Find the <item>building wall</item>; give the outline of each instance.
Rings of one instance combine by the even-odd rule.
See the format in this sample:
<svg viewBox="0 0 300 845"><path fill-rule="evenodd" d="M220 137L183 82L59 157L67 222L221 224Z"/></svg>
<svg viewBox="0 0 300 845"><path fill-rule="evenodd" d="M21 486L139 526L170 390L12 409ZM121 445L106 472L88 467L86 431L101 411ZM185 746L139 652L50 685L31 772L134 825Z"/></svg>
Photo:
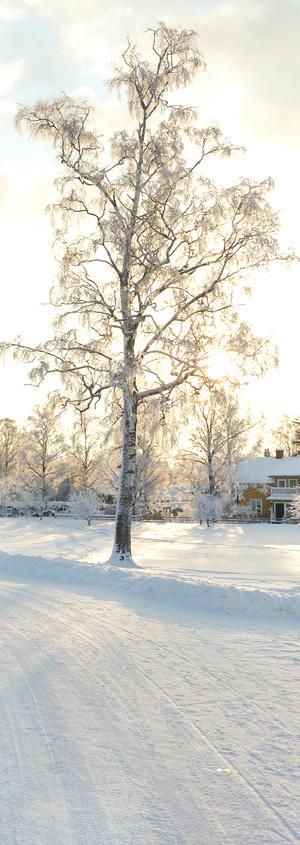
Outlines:
<svg viewBox="0 0 300 845"><path fill-rule="evenodd" d="M266 485L249 485L239 492L239 501L240 505L249 505L251 499L261 499L262 503L262 508L261 517L266 519L270 518L271 514L271 507L270 503L267 498L270 494L271 488L267 488Z"/></svg>

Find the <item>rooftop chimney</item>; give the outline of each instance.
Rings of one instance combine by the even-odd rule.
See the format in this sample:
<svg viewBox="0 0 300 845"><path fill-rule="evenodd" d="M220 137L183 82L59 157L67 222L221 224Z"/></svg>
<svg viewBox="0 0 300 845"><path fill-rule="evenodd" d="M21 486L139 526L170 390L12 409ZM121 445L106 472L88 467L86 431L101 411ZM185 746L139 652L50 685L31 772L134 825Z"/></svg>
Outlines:
<svg viewBox="0 0 300 845"><path fill-rule="evenodd" d="M276 449L275 455L276 459L282 459L284 455L284 450L280 449Z"/></svg>

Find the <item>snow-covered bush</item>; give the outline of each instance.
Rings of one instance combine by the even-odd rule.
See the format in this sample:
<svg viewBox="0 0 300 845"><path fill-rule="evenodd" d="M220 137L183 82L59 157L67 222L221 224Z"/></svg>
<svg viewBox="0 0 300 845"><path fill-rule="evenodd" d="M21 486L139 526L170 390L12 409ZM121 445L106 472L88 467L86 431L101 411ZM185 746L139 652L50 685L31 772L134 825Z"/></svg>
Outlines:
<svg viewBox="0 0 300 845"><path fill-rule="evenodd" d="M10 500L10 491L9 486L10 486L5 478L1 479L0 480L0 512L2 516L4 513Z"/></svg>
<svg viewBox="0 0 300 845"><path fill-rule="evenodd" d="M289 514L292 519L300 521L300 496L297 496L290 505L289 508Z"/></svg>
<svg viewBox="0 0 300 845"><path fill-rule="evenodd" d="M69 510L71 515L79 517L87 521L89 527L93 518L99 514L99 496L95 490L88 490L74 491L71 496L69 502Z"/></svg>
<svg viewBox="0 0 300 845"><path fill-rule="evenodd" d="M206 521L208 528L212 521L216 521L220 514L218 506L218 500L217 496L199 491L197 497L197 502L196 506L197 510L197 516L201 524L204 519Z"/></svg>
<svg viewBox="0 0 300 845"><path fill-rule="evenodd" d="M227 518L231 516L234 510L234 503L231 494L227 492L213 495L207 492L198 490L196 496L196 515L201 523L204 519L209 527L211 522L220 521L223 518Z"/></svg>
<svg viewBox="0 0 300 845"><path fill-rule="evenodd" d="M13 481L7 478L2 478L0 481L0 516L16 515L24 513L24 498L23 493L16 481Z"/></svg>

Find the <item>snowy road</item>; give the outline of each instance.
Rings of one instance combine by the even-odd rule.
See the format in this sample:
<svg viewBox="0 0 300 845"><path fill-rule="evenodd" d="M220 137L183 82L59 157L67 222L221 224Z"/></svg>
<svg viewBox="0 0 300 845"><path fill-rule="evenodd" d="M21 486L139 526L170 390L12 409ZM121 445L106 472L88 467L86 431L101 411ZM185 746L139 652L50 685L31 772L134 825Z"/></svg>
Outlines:
<svg viewBox="0 0 300 845"><path fill-rule="evenodd" d="M299 736L299 654L293 619L264 622L215 615L207 616L197 626L189 620L173 620L107 600L90 589L11 581L1 583L0 728L0 759L1 845L144 845L294 845L300 841L300 791L297 740Z"/></svg>

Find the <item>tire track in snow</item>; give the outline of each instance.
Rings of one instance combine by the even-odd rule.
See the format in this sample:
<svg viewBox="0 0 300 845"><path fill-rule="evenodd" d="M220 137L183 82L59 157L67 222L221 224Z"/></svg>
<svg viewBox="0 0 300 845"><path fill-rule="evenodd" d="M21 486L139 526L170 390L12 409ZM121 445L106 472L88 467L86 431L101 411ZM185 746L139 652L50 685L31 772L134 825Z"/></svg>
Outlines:
<svg viewBox="0 0 300 845"><path fill-rule="evenodd" d="M191 729L196 732L207 745L220 759L224 763L231 769L245 786L248 792L255 794L273 817L277 819L283 828L292 838L289 842L299 844L299 840L297 832L293 828L264 796L260 791L231 759L215 745L198 725L190 719L174 699L155 681L146 673L141 670L136 671L140 671L141 675L147 679L149 683L157 689L170 703L180 714L183 721L190 725Z"/></svg>
<svg viewBox="0 0 300 845"><path fill-rule="evenodd" d="M218 845L232 845L232 836L219 821L216 817L215 811L213 807L201 805L202 826L205 818L206 822L211 828L211 833L207 842L213 841ZM161 833L158 840L154 839L151 833L151 845L157 844L161 845L165 842L171 845L186 845L186 835L184 831L180 832L176 825L174 817L168 814L160 808L160 824L163 819L164 827L164 834L169 834L166 840L161 838ZM120 694L123 689L123 674L120 681L115 686L115 697L118 702L118 706L123 708L127 711L128 717L132 718L131 706L126 706L126 702L122 701ZM91 649L91 646L97 655L100 652L94 639L87 634L81 629L81 640L86 641ZM84 666L84 670L86 675L90 674L95 681L95 673L91 671L84 661L79 659L72 654L72 659L75 659L80 667ZM48 615L54 625L58 622L65 631L66 627L65 620L59 620L55 617ZM76 633L76 640L77 642L78 629L77 625L72 624L68 626L72 634ZM151 797L151 776L147 784L147 794L148 802ZM104 678L107 686L112 686L113 680L111 676ZM43 618L40 612L30 606L30 614L34 611L39 618ZM178 795L176 799L176 804L180 806L182 798ZM153 777L155 777L155 761L153 761L152 770ZM178 816L185 814L184 803ZM30 639L21 629L20 633L28 640ZM152 797L153 807L155 804L155 792ZM120 659L120 651L116 649L118 657ZM109 626L105 624L105 629L109 631ZM121 655L123 665L125 655ZM194 841L194 837L189 839L190 842ZM37 629L40 633L42 629L38 627ZM218 837L216 840L216 833L218 830ZM103 679L103 674L101 674L101 682ZM198 836L195 845L198 844ZM162 790L164 785L162 781ZM115 843L119 842L119 838ZM108 843L107 839L104 843ZM86 845L86 840L83 841ZM132 841L130 838L130 845Z"/></svg>
<svg viewBox="0 0 300 845"><path fill-rule="evenodd" d="M261 791L240 768L233 763L231 758L218 748L216 744L210 740L206 733L193 721L170 695L145 672L135 665L135 670L162 695L166 698L169 702L179 713L185 724L189 725L192 731L197 733L206 744L211 751L219 758L221 762L235 772L236 776L250 794L255 795L271 815L279 822L281 826L289 835L289 843L298 843L298 835L291 825L286 821L282 815L268 800ZM86 632L79 623L75 621L71 614L71 626L70 623L70 612L67 625L68 624L69 630L74 631L97 652L97 640ZM123 627L120 627L110 622L105 622L102 618L98 618L96 623L108 630L112 629L116 630L120 633L125 633L135 639L134 635ZM144 637L140 634L139 639L155 647L183 660L191 665L191 662L184 658L179 654L156 643L152 640ZM221 682L221 676L205 668L207 673ZM53 623L57 623L57 616L46 613ZM225 682L225 686L235 692L235 688ZM61 623L64 628L66 627L66 616ZM46 606L51 608L51 604L45 602ZM241 695L241 700L246 701L245 697ZM63 606L65 611L66 605Z"/></svg>
<svg viewBox="0 0 300 845"><path fill-rule="evenodd" d="M256 795L264 806L272 816L276 818L284 829L292 838L287 841L297 843L299 842L298 834L294 829L274 807L262 793L261 791L236 764L232 762L232 759L219 749L215 743L211 741L205 732L193 721L170 695L145 672L135 665L135 670L162 694L180 714L184 722L191 726L192 730L197 732L210 749L218 756L223 763L233 771L239 779L246 787L248 792ZM153 646L183 660L191 666L192 662L150 639L139 636L139 639ZM78 623L75 623L75 629L80 632L81 637L89 642L95 649L95 640L87 634ZM99 619L99 624L106 627L109 631L110 628L129 634L127 630L111 623L104 622L103 619ZM212 672L206 667L201 666L208 674L218 680L218 682L223 682L221 676L216 673ZM238 692L234 687L226 682L224 682L224 686L236 693ZM239 695L240 699L246 704L247 700L245 696ZM286 723L276 722L282 727L287 728ZM294 734L290 732L291 736L295 738ZM264 713L261 707L259 712ZM135 639L132 634L132 639Z"/></svg>
<svg viewBox="0 0 300 845"><path fill-rule="evenodd" d="M155 688L159 695L164 697L175 711L179 713L182 720L192 733L197 735L217 757L234 771L237 777L248 793L257 798L267 811L285 830L285 835L288 835L288 842L298 842L297 834L291 825L288 824L282 816L264 796L261 792L241 770L232 761L226 754L219 750L216 744L212 742L204 731L196 724L193 721L171 696L145 672L135 665L135 671L139 673L145 680ZM97 640L86 632L78 622L74 621L74 617L71 616L71 625L70 622L70 608L68 613L69 619L66 619L66 605L62 602L64 617L62 621L56 616L52 616L47 612L48 618L55 624L59 623L63 629L68 628L71 633L75 633L88 643L90 648L97 652ZM135 639L132 633L123 628L104 621L100 618L97 618L97 623L109 630L111 628L116 630L120 633L125 633ZM161 648L179 659L184 659L182 655L165 648L151 639L140 636L140 639L148 644ZM53 608L53 603L49 605L49 603L43 600L43 607ZM42 617L41 611L35 610L36 615ZM222 844L226 841L223 837ZM232 842L231 837L227 842ZM184 662L190 662L186 658ZM30 610L34 612L33 606Z"/></svg>
<svg viewBox="0 0 300 845"><path fill-rule="evenodd" d="M246 707L248 711L250 708L265 718L265 709L256 701L252 700L241 692L241 690L230 681L230 682L219 673L199 662L197 657L197 669L201 669L207 676L213 678L226 689L233 693ZM158 651L164 652L194 668L196 663L184 655L148 637L143 636L139 631L138 637L141 641L150 645ZM136 643L136 634L123 626L118 626L114 623L105 621L97 616L93 615L93 620L96 622L97 626L101 625L109 629L115 630L122 634L124 633L129 636L132 642ZM297 732L293 731L285 722L272 714L272 722L276 728L279 728L292 738L298 740L299 736ZM68 611L73 625L75 625L78 631L84 630L75 619L69 604L62 602L64 609ZM43 596L43 604L48 608L53 608L53 603L45 600ZM201 632L201 643L205 642L209 646L209 642ZM55 621L57 617L48 617ZM256 675L256 685L258 685L257 673ZM92 617L89 612L89 619Z"/></svg>
<svg viewBox="0 0 300 845"><path fill-rule="evenodd" d="M6 815L7 831L4 826L4 814L2 814L2 833L13 838L6 838L5 842L19 843L23 845L26 820L30 818L35 837L29 842L60 843L62 834L66 845L73 843L71 818L67 811L54 765L54 761L41 712L27 677L11 648L5 642L5 653L1 661L1 670L5 669L5 684L2 685L1 704L3 727L3 734L10 747L10 753L2 756L2 766L10 760L10 782L5 784L10 786L7 804L11 803L14 817L9 817L10 806ZM44 814L48 812L48 832L44 823ZM36 813L30 806L34 807L40 802L40 813ZM47 790L45 786L45 771L47 771ZM5 794L2 786L2 796Z"/></svg>
<svg viewBox="0 0 300 845"><path fill-rule="evenodd" d="M63 832L61 818L55 832L58 838L53 839L53 830L49 839L50 844L65 845L69 843L79 845L112 845L110 833L100 811L100 806L97 800L84 763L77 749L71 766L64 768L61 761L62 754L61 749L57 751L47 728L46 721L42 713L42 705L38 700L29 677L32 667L28 670L24 663L6 641L5 646L18 664L40 723L42 736L45 741L52 767L51 775L55 773L56 783L55 795L59 794L62 800L64 812L68 812L68 819L72 829L72 834L67 829ZM13 740L17 748L20 768L24 773L22 784L26 784L28 777L28 761L22 760L22 754L18 747L22 748L22 744ZM39 678L38 682L40 698L49 707L49 689L43 686ZM18 628L17 632L24 640L32 646L32 638L25 633L23 629ZM16 634L16 627L6 620L2 620L2 635L6 626ZM32 845L46 845L48 838L44 839L45 831L42 838L32 840ZM45 775L44 767L37 785L43 783ZM34 748L37 733L31 736L31 748ZM11 734L14 735L15 719L11 724ZM15 841L23 845L23 837ZM52 698L51 707L55 707L55 702ZM68 733L66 725L64 736ZM20 717L20 725L22 731L22 722Z"/></svg>
<svg viewBox="0 0 300 845"><path fill-rule="evenodd" d="M170 695L145 672L135 665L135 670L159 691L172 705L180 714L185 723L189 724L194 732L195 730L207 745L220 759L228 767L232 770L249 791L256 795L271 815L276 818L284 829L293 838L288 841L299 844L298 834L294 829L274 807L261 791L236 764L231 761L233 760L217 747L215 743L211 741L205 732L193 721ZM150 639L139 636L141 640L157 647L157 648L183 660L191 666L192 662ZM205 667L201 666L208 674L216 679L229 689L237 693L238 691L231 685L223 681L220 675L211 671ZM75 623L75 628L79 631L82 638L90 642L95 649L95 640L84 632L80 625ZM129 633L126 629L116 626L111 623L107 623L99 618L99 624L108 628L115 629L122 633ZM289 732L292 737L296 738L295 734L288 730L286 724L278 721L275 718L274 722ZM241 694L239 696L243 703L247 703L246 697ZM263 714L263 708L257 708ZM131 635L134 641L134 635Z"/></svg>
<svg viewBox="0 0 300 845"><path fill-rule="evenodd" d="M235 770L239 777L243 779L248 789L250 788L288 831L294 837L293 840L298 842L297 834L291 825L288 824L280 812L276 810L271 803L243 772L240 768L235 765L230 758L213 743L212 744L207 735L194 723L171 697L164 690L158 686L162 693L166 695L182 715L185 720L190 722L194 729L200 733L206 740L210 747L215 750L232 770ZM249 703L245 697L232 685L223 680L221 676L205 667L200 667L209 675L215 678L219 682L239 696L243 703ZM193 663L188 659L154 641L139 634L139 639L182 660L190 665ZM116 630L120 633L125 633L131 637L134 642L137 638L126 628L117 626L110 622L106 622L101 618L97 618L97 624L104 626L109 630L111 628ZM75 627L76 631L95 648L97 641L92 637L71 617L73 629ZM286 724L276 719L273 719L274 724L283 728L295 739L296 735L288 729ZM155 684L152 678L145 673L149 682ZM258 707L256 709L264 715L263 708ZM135 667L142 675L144 674L141 669ZM198 662L196 667L199 668Z"/></svg>
<svg viewBox="0 0 300 845"><path fill-rule="evenodd" d="M255 702L251 702L232 684L224 680L220 674L210 669L197 661L197 669L201 669L208 677L211 677L225 688L234 693L235 698L238 698L247 708L247 712L253 712L260 713L264 722L265 712L263 708ZM142 636L139 631L139 640L146 643L158 651L169 654L173 657L182 661L191 667L196 668L194 664L184 656L147 637ZM92 647L95 648L97 640L87 634L86 630L82 628L74 617L72 610L68 604L62 602L65 612L67 611L69 619L79 635L88 640ZM118 626L111 622L105 622L103 618L95 617L93 613L92 618L97 624L98 630L100 625L105 627L109 630L115 630L122 634L125 633L136 644L136 636L126 628ZM269 714L268 720L271 721L276 730L279 728L294 739L298 739L297 734L290 730L286 723L272 715L272 721ZM263 769L258 765L256 759L256 774L263 774ZM286 793L286 787L283 780L281 788L282 795ZM53 603L43 600L48 609L53 607ZM49 618L53 621L57 623L57 617L52 617L47 610ZM63 625L65 629L66 616L65 615ZM91 614L89 611L89 619L91 619Z"/></svg>
<svg viewBox="0 0 300 845"><path fill-rule="evenodd" d="M213 678L226 689L233 693L246 707L248 711L259 713L261 717L265 718L265 710L257 701L251 700L247 697L231 682L225 680L223 676L217 672L209 668L197 659L197 668L209 677ZM194 668L195 664L185 656L167 647L148 637L144 637L139 631L139 639L155 648L158 651L164 652ZM102 618L96 617L93 613L93 618L97 625L105 626L109 629L115 630L130 637L133 642L136 643L136 635L126 628L117 625L111 622L105 622ZM275 728L279 728L288 736L298 742L299 734L292 730L287 724L272 713L272 717L268 717L270 725L270 718ZM69 604L62 602L64 609L68 611L72 624L76 626L76 630L83 632L86 639L86 631L83 631L73 614ZM45 601L43 596L43 604L49 608L53 608L53 602ZM208 645L208 641L201 633L201 642L205 641ZM53 621L57 621L57 617L49 616ZM90 638L90 642L95 646L95 641ZM256 686L258 683L257 674L256 676ZM34 594L40 597L39 593ZM89 612L89 619L92 617ZM28 595L25 591L23 595ZM63 624L65 625L65 619Z"/></svg>

